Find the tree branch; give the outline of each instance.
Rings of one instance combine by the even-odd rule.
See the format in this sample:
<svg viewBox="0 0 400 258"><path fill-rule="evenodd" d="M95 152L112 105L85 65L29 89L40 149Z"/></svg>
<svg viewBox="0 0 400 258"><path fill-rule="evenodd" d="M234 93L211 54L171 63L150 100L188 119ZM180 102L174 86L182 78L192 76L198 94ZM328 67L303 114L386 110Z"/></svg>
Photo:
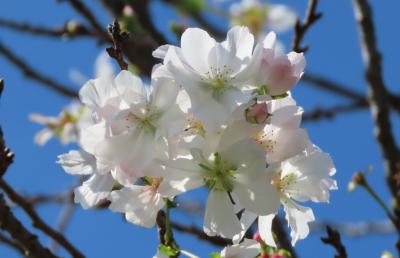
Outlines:
<svg viewBox="0 0 400 258"><path fill-rule="evenodd" d="M0 194L0 228L8 232L11 236L18 244L24 250L24 254L28 257L33 258L57 258L57 256L53 255L49 250L41 245L36 236L29 232L19 221L13 214L10 209L7 205L2 194Z"/></svg>
<svg viewBox="0 0 400 258"><path fill-rule="evenodd" d="M110 41L110 38L105 29L100 23L95 16L87 6L80 0L68 0L72 7L85 18L97 33L101 41Z"/></svg>
<svg viewBox="0 0 400 258"><path fill-rule="evenodd" d="M312 25L318 20L322 17L322 13L317 13L316 10L318 4L318 0L310 0L304 21L303 20L303 24L298 17L295 26L295 34L292 43L292 50L299 53L301 52L305 52L308 50L308 46L302 47L301 48L301 43L306 33L311 26Z"/></svg>
<svg viewBox="0 0 400 258"><path fill-rule="evenodd" d="M10 200L19 205L27 214L31 218L33 226L37 228L55 240L61 245L70 253L72 257L77 258L84 258L84 255L79 251L61 234L53 229L49 226L41 219L32 206L10 186L2 179L0 179L0 186L8 196Z"/></svg>
<svg viewBox="0 0 400 258"><path fill-rule="evenodd" d="M321 89L352 100L356 101L365 102L366 106L364 107L368 107L368 99L362 94L354 90L352 90L350 86L339 83L323 77L318 75L307 73L302 77L302 81L308 85L313 86L316 88ZM392 109L400 114L400 97L392 94L388 92L388 96Z"/></svg>
<svg viewBox="0 0 400 258"><path fill-rule="evenodd" d="M390 98L383 80L382 75L381 55L377 48L374 25L372 19L372 11L367 0L353 0L356 18L359 24L362 52L366 66L365 76L368 86L368 94L371 111L375 125L375 136L381 148L384 160L386 171L386 179L392 194L398 204L400 204L400 199L398 195L398 186L394 177L398 171L399 157L399 150L392 132L392 127L390 119L390 110L389 108ZM395 212L397 216L397 223L399 222L400 212L399 205L396 205Z"/></svg>
<svg viewBox="0 0 400 258"><path fill-rule="evenodd" d="M368 107L368 103L363 101L355 101L349 104L340 104L332 107L326 108L318 107L311 111L307 112L303 115L302 120L304 122L312 122L323 119L331 119L340 114L351 112L363 109Z"/></svg>
<svg viewBox="0 0 400 258"><path fill-rule="evenodd" d="M0 27L9 29L20 32L27 33L34 35L53 37L58 38L63 36L67 36L68 38L72 38L82 36L94 36L94 34L84 26L79 23L74 21L66 22L62 27L54 28L50 28L39 26L34 26L28 23L21 23L9 20L3 19L5 18L0 18Z"/></svg>
<svg viewBox="0 0 400 258"><path fill-rule="evenodd" d="M0 234L0 243L2 243L17 251L17 252L23 256L25 256L25 252L23 248L17 243L13 240L1 233Z"/></svg>
<svg viewBox="0 0 400 258"><path fill-rule="evenodd" d="M346 249L343 244L342 244L340 235L338 231L333 229L329 226L326 227L328 228L326 228L328 236L324 238L323 236L321 239L321 241L326 244L329 245L333 246L336 249L337 253L335 256L335 258L347 258L347 254Z"/></svg>
<svg viewBox="0 0 400 258"><path fill-rule="evenodd" d="M188 226L180 224L176 222L171 222L171 226L176 230L180 232L190 234L201 240L203 240L216 246L224 247L228 245L231 245L232 243L230 240L215 236L209 236L203 232L204 231L200 229L194 225Z"/></svg>
<svg viewBox="0 0 400 258"><path fill-rule="evenodd" d="M121 32L120 26L118 21L116 18L113 23L109 25L108 29L113 41L113 46L107 48L106 50L110 57L116 60L121 70L128 70L128 64L125 62L122 51L122 44L129 38L129 34L125 32Z"/></svg>
<svg viewBox="0 0 400 258"><path fill-rule="evenodd" d="M41 74L32 67L27 64L24 60L19 57L3 44L0 41L0 54L1 54L12 63L20 69L25 76L40 83L44 86L58 93L68 97L78 97L78 92L69 87L57 82L42 74Z"/></svg>
<svg viewBox="0 0 400 258"><path fill-rule="evenodd" d="M5 174L8 168L12 163L14 158L14 154L10 149L6 147L5 142L3 137L3 133L1 127L0 130L0 179ZM3 80L0 80L0 87L2 88L4 84Z"/></svg>

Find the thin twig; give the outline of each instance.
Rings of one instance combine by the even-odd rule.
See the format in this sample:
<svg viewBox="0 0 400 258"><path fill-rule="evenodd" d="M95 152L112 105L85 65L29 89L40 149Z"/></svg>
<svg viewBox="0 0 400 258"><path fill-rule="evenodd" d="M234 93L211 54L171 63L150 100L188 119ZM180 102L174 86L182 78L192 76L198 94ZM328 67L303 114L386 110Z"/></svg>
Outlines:
<svg viewBox="0 0 400 258"><path fill-rule="evenodd" d="M367 108L369 104L363 101L355 101L349 104L341 104L337 105L327 108L318 107L311 111L306 112L302 117L302 121L307 122L312 122L323 119L331 119L340 114L342 114L359 110Z"/></svg>
<svg viewBox="0 0 400 258"><path fill-rule="evenodd" d="M33 226L39 229L50 237L54 239L70 253L72 257L77 258L84 258L84 255L79 251L61 234L53 229L44 222L39 216L31 205L20 195L10 186L4 181L5 180L0 179L0 186L8 196L10 200L19 205L27 214L31 218Z"/></svg>
<svg viewBox="0 0 400 258"><path fill-rule="evenodd" d="M27 64L24 60L19 57L3 44L0 41L0 54L1 54L12 63L20 69L23 74L27 77L40 83L44 86L58 93L68 97L78 97L78 92L67 86L55 81L44 75L40 73L32 67Z"/></svg>
<svg viewBox="0 0 400 258"><path fill-rule="evenodd" d="M318 220L320 221L315 221L310 224L310 233L318 233L323 231L325 232L328 225L335 227L342 235L346 235L352 237L356 237L367 236L371 234L392 234L396 232L395 228L390 220L376 221L364 221L351 223L345 222L340 222L328 221Z"/></svg>
<svg viewBox="0 0 400 258"><path fill-rule="evenodd" d="M55 28L51 28L40 26L35 26L29 23L22 23L2 18L0 18L0 27L9 29L20 32L27 33L34 35L46 36L48 37L59 38L65 36L71 38L82 36L93 36L93 33L81 24L75 21L71 21L67 22L61 27Z"/></svg>
<svg viewBox="0 0 400 258"><path fill-rule="evenodd" d="M208 235L204 233L205 232L194 225L188 226L175 222L171 221L171 226L176 230L183 233L187 233L192 235L198 238L198 239L206 241L216 246L224 247L233 243L230 240L215 236L208 236Z"/></svg>
<svg viewBox="0 0 400 258"><path fill-rule="evenodd" d="M341 237L338 231L333 229L329 226L326 227L328 228L326 228L328 236L324 238L323 236L321 239L321 241L326 244L329 245L333 246L337 252L337 253L335 256L335 258L347 258L347 254L346 249L342 243L341 241Z"/></svg>
<svg viewBox="0 0 400 258"><path fill-rule="evenodd" d="M110 41L110 39L105 29L100 23L95 16L87 6L80 0L68 0L73 8L85 18L94 29L97 33L101 41Z"/></svg>
<svg viewBox="0 0 400 258"><path fill-rule="evenodd" d="M302 77L302 81L306 83L306 85L314 86L316 88L321 89L326 91L351 100L363 102L367 104L365 107L369 107L367 97L360 93L355 90L352 90L350 86L329 79L319 75L307 73ZM388 92L391 108L400 114L400 97L389 93Z"/></svg>
<svg viewBox="0 0 400 258"><path fill-rule="evenodd" d="M8 246L12 249L17 251L17 252L23 256L25 256L25 252L23 248L16 242L8 237L1 233L0 234L0 243L4 244L4 245Z"/></svg>
<svg viewBox="0 0 400 258"><path fill-rule="evenodd" d="M318 4L318 0L310 0L308 6L307 12L304 20L302 24L299 18L297 20L295 26L295 33L292 44L292 50L299 53L301 52L305 52L308 50L308 46L301 47L301 43L308 29L318 20L322 17L322 13L318 12L318 14L316 10Z"/></svg>
<svg viewBox="0 0 400 258"><path fill-rule="evenodd" d="M46 248L42 246L38 240L37 236L29 232L13 214L10 209L7 205L2 194L0 194L0 229L7 231L23 250L26 257L35 258L58 258L53 254Z"/></svg>

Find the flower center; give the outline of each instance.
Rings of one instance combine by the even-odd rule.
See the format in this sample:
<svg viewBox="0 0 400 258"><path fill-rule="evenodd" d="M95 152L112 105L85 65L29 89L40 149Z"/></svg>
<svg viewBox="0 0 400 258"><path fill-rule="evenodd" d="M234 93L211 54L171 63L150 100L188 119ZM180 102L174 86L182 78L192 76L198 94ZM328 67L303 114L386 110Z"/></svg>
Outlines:
<svg viewBox="0 0 400 258"><path fill-rule="evenodd" d="M276 145L276 141L274 140L273 139L274 131L275 130L271 129L272 130L267 133L265 131L261 131L257 133L253 136L253 139L264 148L267 152L272 153L274 150L274 146Z"/></svg>
<svg viewBox="0 0 400 258"><path fill-rule="evenodd" d="M207 88L211 91L214 98L219 98L223 93L223 92L231 87L230 83L231 79L229 75L233 73L233 70L226 65L225 66L224 64L223 69L212 67L210 67L210 72L209 70L206 74L206 79L202 78L202 80L205 84Z"/></svg>
<svg viewBox="0 0 400 258"><path fill-rule="evenodd" d="M278 191L283 192L285 191L285 187L286 188L295 181L295 175L294 173L290 173L283 177L281 177L281 172L279 172L272 180L272 184Z"/></svg>
<svg viewBox="0 0 400 258"><path fill-rule="evenodd" d="M155 133L157 127L156 124L157 119L160 117L160 114L156 112L153 112L148 109L142 110L139 111L141 112L132 112L132 111L127 114L125 118L126 126L128 129L132 127L142 128L149 131L153 133ZM137 116L137 113L141 114Z"/></svg>
<svg viewBox="0 0 400 258"><path fill-rule="evenodd" d="M193 116L188 116L186 120L188 125L185 129L184 131L188 133L190 135L199 135L204 137L205 135L205 130L203 125L200 120L199 120Z"/></svg>
<svg viewBox="0 0 400 258"><path fill-rule="evenodd" d="M233 181L236 177L234 175L238 167L227 162L222 160L221 155L217 152L213 154L213 160L207 164L200 163L199 165L205 173L204 182L208 186L210 190L219 191L223 191L232 192L233 188Z"/></svg>

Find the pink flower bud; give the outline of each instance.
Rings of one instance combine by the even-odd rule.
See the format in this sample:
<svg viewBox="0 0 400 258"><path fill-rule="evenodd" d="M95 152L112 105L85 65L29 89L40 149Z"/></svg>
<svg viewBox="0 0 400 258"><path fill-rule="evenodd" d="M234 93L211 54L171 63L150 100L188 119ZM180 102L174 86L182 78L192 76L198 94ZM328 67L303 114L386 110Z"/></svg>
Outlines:
<svg viewBox="0 0 400 258"><path fill-rule="evenodd" d="M285 258L285 256L280 254L272 254L270 258Z"/></svg>
<svg viewBox="0 0 400 258"><path fill-rule="evenodd" d="M253 239L260 243L264 243L259 232L258 231L253 235Z"/></svg>
<svg viewBox="0 0 400 258"><path fill-rule="evenodd" d="M260 124L264 122L265 122L269 115L268 110L267 104L264 102L262 103L256 103L251 106L248 108L247 108L245 112L246 120L251 123Z"/></svg>
<svg viewBox="0 0 400 258"><path fill-rule="evenodd" d="M262 253L260 258L270 258L268 254L269 253Z"/></svg>

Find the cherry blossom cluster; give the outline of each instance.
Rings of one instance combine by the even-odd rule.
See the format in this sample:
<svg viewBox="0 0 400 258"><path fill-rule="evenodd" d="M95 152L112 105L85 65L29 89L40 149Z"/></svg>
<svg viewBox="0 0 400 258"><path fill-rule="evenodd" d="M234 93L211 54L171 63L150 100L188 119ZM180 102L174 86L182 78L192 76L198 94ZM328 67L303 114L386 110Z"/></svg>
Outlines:
<svg viewBox="0 0 400 258"><path fill-rule="evenodd" d="M299 204L305 202L329 202L329 190L337 189L336 181L331 178L336 172L330 156L311 143L306 131L300 127L303 110L291 97L290 90L302 77L306 62L303 54L293 52L282 54L276 50L276 35L272 32L257 43L247 27L233 27L228 33L225 41L217 42L206 32L197 28L189 28L182 34L180 47L164 44L152 54L162 62L154 67L149 85L145 84L139 77L128 71L122 71L115 77L101 77L88 81L80 90L80 100L91 115L91 122L80 128L78 143L81 149L60 155L58 161L67 173L86 176L87 180L75 190L75 200L85 208L95 207L101 200L109 199L111 211L124 213L129 222L145 227L154 227L158 210L165 206L166 199L172 201L176 196L197 188L206 188L208 192L203 229L206 234L232 239L235 245L221 252L222 257L236 250L242 251L249 248L251 254L242 257L255 257L260 251L260 245L252 240L241 240L249 228L257 219L261 240L269 246L276 246L271 229L272 221L282 205L291 231L292 245L309 234L308 222L315 220L311 208Z"/></svg>

